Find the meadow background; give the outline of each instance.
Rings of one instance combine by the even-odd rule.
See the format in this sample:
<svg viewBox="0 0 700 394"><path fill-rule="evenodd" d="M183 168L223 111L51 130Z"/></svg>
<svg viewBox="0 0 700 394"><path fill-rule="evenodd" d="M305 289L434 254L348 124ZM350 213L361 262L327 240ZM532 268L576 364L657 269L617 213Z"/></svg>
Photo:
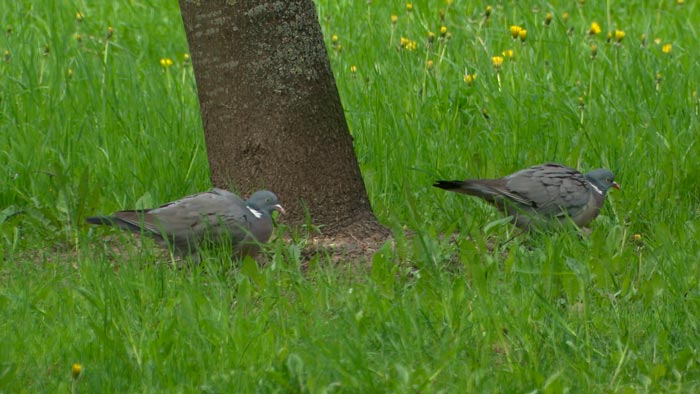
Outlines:
<svg viewBox="0 0 700 394"><path fill-rule="evenodd" d="M316 0L319 18L371 201L379 220L396 230L396 247L384 246L369 265L347 260L336 266L323 254L302 265L303 234L289 244L278 238L270 244L267 266L210 257L199 266L179 270L162 263L154 247L139 248L133 238L83 225L86 215L159 204L210 187L195 85L184 32L176 1L19 1L0 7L0 331L0 392L573 392L696 392L700 390L700 165L698 140L700 11L695 1L427 1L401 2ZM495 210L475 200L430 187L435 178L495 177L548 160L587 170L608 166L624 189L612 192L588 239L571 232L523 235L507 242L516 231ZM403 226L417 233L411 240L403 237Z"/></svg>

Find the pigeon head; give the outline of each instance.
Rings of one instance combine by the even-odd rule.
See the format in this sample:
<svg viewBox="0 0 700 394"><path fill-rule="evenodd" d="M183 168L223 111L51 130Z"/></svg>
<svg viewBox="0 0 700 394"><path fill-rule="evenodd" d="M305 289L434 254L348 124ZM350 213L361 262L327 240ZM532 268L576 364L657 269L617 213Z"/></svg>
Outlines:
<svg viewBox="0 0 700 394"><path fill-rule="evenodd" d="M278 211L284 214L285 212L284 208L279 204L278 199L276 195L270 191L266 190L261 190L254 193L246 202L248 206L255 209L263 212L269 215L274 211Z"/></svg>
<svg viewBox="0 0 700 394"><path fill-rule="evenodd" d="M604 169L597 169L585 174L585 178L597 189L604 194L611 188L620 189L619 184L614 181L614 174L610 170Z"/></svg>

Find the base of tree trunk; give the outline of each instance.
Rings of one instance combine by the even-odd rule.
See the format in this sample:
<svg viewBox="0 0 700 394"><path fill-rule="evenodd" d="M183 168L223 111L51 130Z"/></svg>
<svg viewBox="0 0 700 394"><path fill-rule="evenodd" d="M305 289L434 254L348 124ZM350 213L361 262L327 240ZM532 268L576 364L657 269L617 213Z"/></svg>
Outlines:
<svg viewBox="0 0 700 394"><path fill-rule="evenodd" d="M362 211L349 219L321 227L321 232L324 238L349 238L361 240L375 238L386 238L391 236L391 230L379 223L374 215L371 211Z"/></svg>
<svg viewBox="0 0 700 394"><path fill-rule="evenodd" d="M332 226L321 228L321 234L312 236L308 245L304 252L305 259L309 259L315 255L320 253L328 255L334 263L356 263L363 264L371 261L373 255L388 241L394 241L391 230L379 223L371 212L367 212L354 218L346 223L337 223Z"/></svg>

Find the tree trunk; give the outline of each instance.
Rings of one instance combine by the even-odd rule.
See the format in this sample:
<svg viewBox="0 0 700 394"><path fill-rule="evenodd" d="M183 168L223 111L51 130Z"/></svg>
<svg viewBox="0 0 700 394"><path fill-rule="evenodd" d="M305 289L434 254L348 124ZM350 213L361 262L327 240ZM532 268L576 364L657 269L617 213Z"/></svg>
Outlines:
<svg viewBox="0 0 700 394"><path fill-rule="evenodd" d="M322 225L323 234L349 233L357 238L384 232L372 213L327 55L313 0L262 1L258 0L180 0L181 11L190 47L204 126L208 155L213 185L220 187L234 186L245 195L261 187L276 192L287 209L286 223L297 225L306 223L307 209L313 224Z"/></svg>

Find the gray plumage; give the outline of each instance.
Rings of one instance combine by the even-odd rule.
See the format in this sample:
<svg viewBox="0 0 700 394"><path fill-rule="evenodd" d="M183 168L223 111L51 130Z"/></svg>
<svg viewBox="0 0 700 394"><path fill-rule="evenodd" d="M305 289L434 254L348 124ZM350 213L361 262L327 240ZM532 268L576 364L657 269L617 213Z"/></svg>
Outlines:
<svg viewBox="0 0 700 394"><path fill-rule="evenodd" d="M266 190L257 191L246 201L226 190L215 188L207 192L191 195L153 209L119 211L109 216L99 216L86 218L88 223L100 225L110 225L138 233L147 233L160 243L171 246L180 255L194 254L204 242L219 242L224 239L232 243L234 255L242 256L247 254L254 255L259 250L259 245L268 241L273 230L272 211L284 212L275 194Z"/></svg>
<svg viewBox="0 0 700 394"><path fill-rule="evenodd" d="M584 227L597 217L604 202L607 192L611 187L619 189L619 185L615 182L613 173L606 169L596 169L584 175L572 168L557 163L547 163L528 168L498 179L482 179L459 181L436 181L435 187L479 197L492 204L513 217L514 224L522 228L545 227L557 222L573 221L578 227Z"/></svg>

